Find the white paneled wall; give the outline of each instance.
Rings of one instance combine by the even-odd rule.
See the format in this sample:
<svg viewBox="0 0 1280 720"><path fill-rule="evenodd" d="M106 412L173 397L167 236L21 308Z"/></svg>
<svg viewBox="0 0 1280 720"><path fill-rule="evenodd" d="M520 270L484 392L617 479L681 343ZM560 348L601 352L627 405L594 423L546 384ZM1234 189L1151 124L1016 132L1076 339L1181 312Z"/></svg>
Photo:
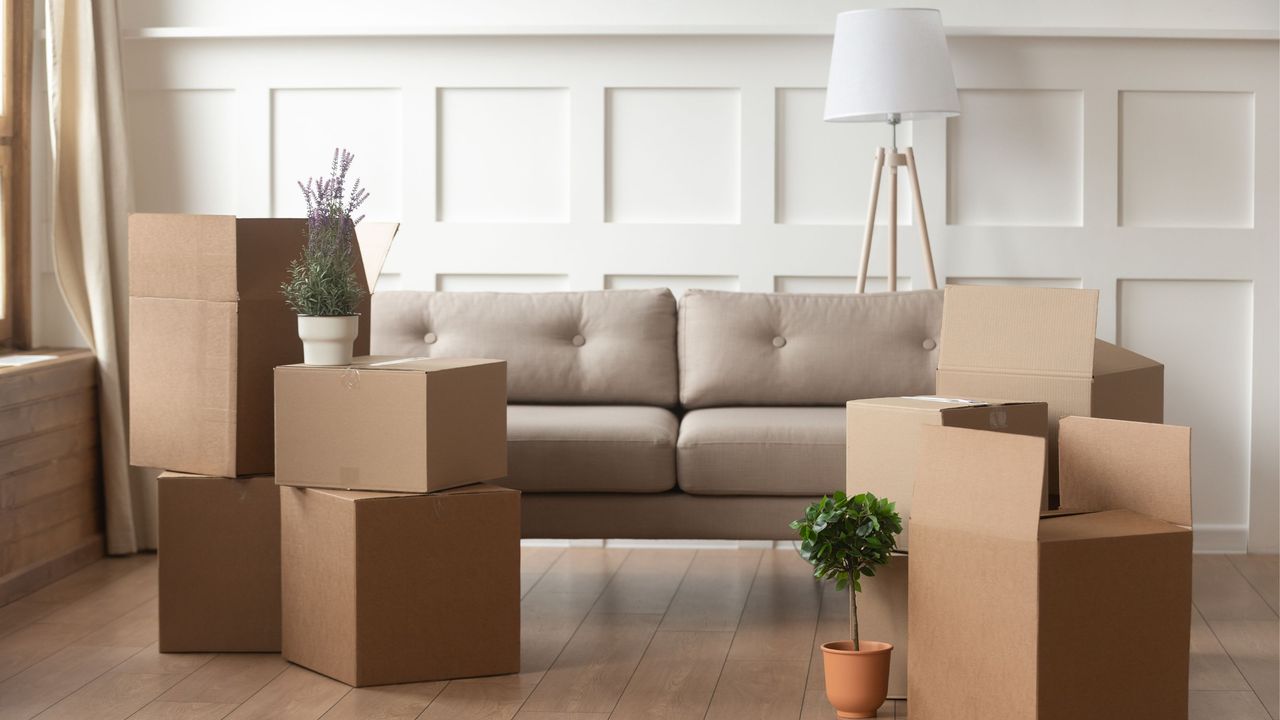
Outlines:
<svg viewBox="0 0 1280 720"><path fill-rule="evenodd" d="M138 210L267 214L300 213L295 181L325 172L334 145L351 148L371 195L369 217L404 223L379 288L530 291L665 286L749 291L840 292L852 290L875 146L889 139L885 126L824 124L820 117L830 37L786 32L668 34L651 30L629 33L340 35L314 39L275 36L159 38L143 31L124 44ZM1276 550L1278 529L1277 314L1277 43L1272 40L1230 40L970 36L951 38L964 115L956 119L903 125L898 137L916 148L940 276L951 282L1097 288L1102 294L1099 334L1167 362L1168 418L1195 426L1196 520L1201 548ZM925 287L908 197L903 192L899 287ZM883 229L872 257L871 289L884 288Z"/></svg>

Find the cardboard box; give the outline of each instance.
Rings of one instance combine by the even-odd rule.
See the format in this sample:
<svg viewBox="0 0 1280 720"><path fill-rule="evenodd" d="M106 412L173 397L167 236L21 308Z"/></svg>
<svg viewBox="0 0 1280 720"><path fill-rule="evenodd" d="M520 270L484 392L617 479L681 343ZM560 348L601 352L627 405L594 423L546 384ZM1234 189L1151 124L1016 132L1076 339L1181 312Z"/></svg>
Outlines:
<svg viewBox="0 0 1280 720"><path fill-rule="evenodd" d="M947 427L925 428L913 513L914 536L910 574L909 621L912 628L909 687L912 718L1019 720L1094 717L1135 718L1187 718L1191 601L1190 431L1183 427L1072 417L1061 421L1061 472L1064 496L1076 509L1039 513L1039 477L1046 450L1043 439Z"/></svg>
<svg viewBox="0 0 1280 720"><path fill-rule="evenodd" d="M319 489L281 488L283 584L283 656L288 660L354 686L438 680L519 672L520 656L520 509L518 492L481 484L427 495L354 492Z"/></svg>
<svg viewBox="0 0 1280 720"><path fill-rule="evenodd" d="M281 642L280 492L271 476L232 478L198 476L166 472L158 478L159 531L159 648L161 652L280 652Z"/></svg>
<svg viewBox="0 0 1280 720"><path fill-rule="evenodd" d="M1098 303L1097 290L1007 287L950 286L946 287L935 391L941 396L1002 398L1047 401L1049 418L1049 493L1058 494L1056 451L1058 419L1071 415L1099 417L1157 423L1163 421L1163 364L1095 338Z"/></svg>
<svg viewBox="0 0 1280 720"><path fill-rule="evenodd" d="M906 699L908 688L907 676L908 660L908 581L909 573L908 554L894 554L886 565L878 568L874 577L861 579L862 591L858 596L860 635L863 639L887 642L893 645L888 686L888 697L894 699ZM846 638L823 638L823 642Z"/></svg>
<svg viewBox="0 0 1280 720"><path fill-rule="evenodd" d="M457 486L500 479L506 476L506 363L500 360L362 357L345 367L293 365L276 368L276 408L277 484L293 486L395 492L433 492Z"/></svg>
<svg viewBox="0 0 1280 720"><path fill-rule="evenodd" d="M898 538L898 550L909 551L910 513L920 451L921 428L930 425L981 429L1045 437L1047 430L1047 411L1045 402L1020 402L917 396L855 400L847 403L846 492L851 495L867 491L895 502L897 511L903 520L903 531ZM1048 509L1047 488L1041 506Z"/></svg>
<svg viewBox="0 0 1280 720"><path fill-rule="evenodd" d="M279 292L289 264L307 243L305 219L240 219L230 216L162 214L133 214L129 220L130 463L215 476L273 473L271 382L274 366L302 361L302 347L297 335L297 320ZM398 225L361 223L357 270L367 290L367 277L376 277ZM356 354L369 352L369 297L362 302Z"/></svg>

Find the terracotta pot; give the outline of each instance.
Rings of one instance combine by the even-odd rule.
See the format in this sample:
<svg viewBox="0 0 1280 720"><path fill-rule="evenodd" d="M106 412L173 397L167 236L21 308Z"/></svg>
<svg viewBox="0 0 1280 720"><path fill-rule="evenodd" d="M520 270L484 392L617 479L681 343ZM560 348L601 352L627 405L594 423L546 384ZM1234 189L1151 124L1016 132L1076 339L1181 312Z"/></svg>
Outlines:
<svg viewBox="0 0 1280 720"><path fill-rule="evenodd" d="M827 699L841 718L874 718L886 699L892 644L862 639L859 651L854 651L852 641L831 642L822 645Z"/></svg>
<svg viewBox="0 0 1280 720"><path fill-rule="evenodd" d="M358 333L358 315L338 316L318 316L298 315L298 332L303 344L304 364L331 366L351 364L353 355L353 345Z"/></svg>

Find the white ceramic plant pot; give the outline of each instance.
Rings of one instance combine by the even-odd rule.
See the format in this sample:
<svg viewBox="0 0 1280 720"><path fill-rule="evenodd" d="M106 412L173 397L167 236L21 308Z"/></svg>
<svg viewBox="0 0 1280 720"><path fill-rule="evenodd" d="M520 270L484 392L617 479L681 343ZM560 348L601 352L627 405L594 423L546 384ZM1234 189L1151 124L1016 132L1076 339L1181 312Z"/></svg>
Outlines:
<svg viewBox="0 0 1280 720"><path fill-rule="evenodd" d="M353 354L353 344L358 334L358 315L338 316L318 316L298 315L298 333L304 348L304 363L310 365L346 365L351 363Z"/></svg>

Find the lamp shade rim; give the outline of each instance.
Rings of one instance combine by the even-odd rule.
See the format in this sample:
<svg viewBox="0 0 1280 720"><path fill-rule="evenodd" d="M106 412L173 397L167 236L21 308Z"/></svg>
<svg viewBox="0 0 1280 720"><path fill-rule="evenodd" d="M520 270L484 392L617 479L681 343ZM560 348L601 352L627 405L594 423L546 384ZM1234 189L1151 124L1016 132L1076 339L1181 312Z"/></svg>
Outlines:
<svg viewBox="0 0 1280 720"><path fill-rule="evenodd" d="M956 109L940 109L938 110L921 110L906 112L892 112L884 111L843 113L824 117L824 121L831 122L855 123L860 122L889 122L890 115L896 115L902 121L912 121L956 117L962 113Z"/></svg>

